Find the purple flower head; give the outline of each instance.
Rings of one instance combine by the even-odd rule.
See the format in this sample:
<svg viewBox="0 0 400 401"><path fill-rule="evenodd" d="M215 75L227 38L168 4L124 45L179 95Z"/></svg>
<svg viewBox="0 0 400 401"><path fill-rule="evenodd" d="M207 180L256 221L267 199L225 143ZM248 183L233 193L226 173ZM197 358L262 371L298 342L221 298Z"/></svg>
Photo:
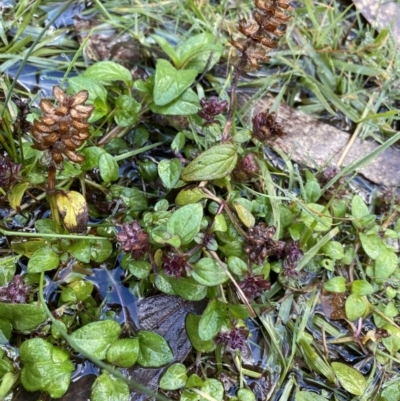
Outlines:
<svg viewBox="0 0 400 401"><path fill-rule="evenodd" d="M186 276L188 271L190 270L190 266L185 257L180 255L174 254L169 254L163 258L163 268L166 275L174 277L178 279L183 276Z"/></svg>
<svg viewBox="0 0 400 401"><path fill-rule="evenodd" d="M29 296L29 287L25 283L21 275L15 275L12 281L5 287L0 287L0 302L16 303L20 304L27 303Z"/></svg>
<svg viewBox="0 0 400 401"><path fill-rule="evenodd" d="M269 139L272 140L285 135L285 134L281 126L276 122L275 115L267 110L266 112L262 112L254 116L252 121L253 123L253 134L259 141L263 142Z"/></svg>
<svg viewBox="0 0 400 401"><path fill-rule="evenodd" d="M198 113L199 116L205 120L206 120L206 124L210 124L215 122L214 117L220 114L226 110L228 103L226 100L220 101L218 97L213 96L208 99L204 98L200 100L200 104L202 108Z"/></svg>
<svg viewBox="0 0 400 401"><path fill-rule="evenodd" d="M269 281L265 279L260 275L249 275L244 279L238 283L243 292L247 298L251 300L257 297L262 294L266 290L270 290L271 286Z"/></svg>
<svg viewBox="0 0 400 401"><path fill-rule="evenodd" d="M149 239L147 232L143 230L137 221L133 221L132 223L127 223L120 225L121 231L116 234L116 240L120 243L121 247L125 252L130 253L131 257L136 260L140 259L150 250L150 246Z"/></svg>
<svg viewBox="0 0 400 401"><path fill-rule="evenodd" d="M18 180L18 176L20 171L23 165L15 163L10 159L6 156L0 155L0 187L6 191Z"/></svg>
<svg viewBox="0 0 400 401"><path fill-rule="evenodd" d="M247 339L249 335L249 331L243 328L235 328L230 331L220 331L215 340L217 344L225 345L228 351L232 351L239 350L243 352L246 351L246 345Z"/></svg>

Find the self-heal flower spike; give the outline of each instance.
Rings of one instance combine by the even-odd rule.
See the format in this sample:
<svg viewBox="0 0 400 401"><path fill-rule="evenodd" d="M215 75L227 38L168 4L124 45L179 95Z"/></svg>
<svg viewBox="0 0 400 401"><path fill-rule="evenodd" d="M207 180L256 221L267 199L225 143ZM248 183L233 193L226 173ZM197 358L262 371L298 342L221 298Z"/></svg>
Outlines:
<svg viewBox="0 0 400 401"><path fill-rule="evenodd" d="M0 287L0 301L10 303L18 303L20 304L27 303L29 298L29 287L25 283L21 275L15 275L12 281L5 287Z"/></svg>
<svg viewBox="0 0 400 401"><path fill-rule="evenodd" d="M94 106L84 104L88 98L88 91L84 90L79 92L75 95L66 95L64 91L58 86L53 86L53 94L58 102L58 107L53 106L48 100L42 99L40 102L40 107L44 114L38 120L34 121L32 132L35 149L45 150L50 153L52 161L55 165L61 165L64 155L73 162L78 163L82 163L85 158L81 155L77 154L76 150L82 145L89 136L89 128L90 124L86 122L93 110Z"/></svg>
<svg viewBox="0 0 400 401"><path fill-rule="evenodd" d="M186 276L190 269L190 266L186 258L183 256L175 254L169 254L163 258L163 268L166 275L174 277L178 279L183 276Z"/></svg>
<svg viewBox="0 0 400 401"><path fill-rule="evenodd" d="M149 237L146 231L142 229L137 221L133 221L132 223L127 223L120 225L121 231L116 234L116 240L120 243L122 250L123 250L131 255L132 259L138 260L142 258L150 249Z"/></svg>
<svg viewBox="0 0 400 401"><path fill-rule="evenodd" d="M285 133L280 125L276 121L275 115L267 110L266 112L262 112L256 115L252 120L253 124L253 136L262 142L264 142L267 140L272 140L276 139L285 135Z"/></svg>
<svg viewBox="0 0 400 401"><path fill-rule="evenodd" d="M243 352L246 351L246 345L249 334L249 331L241 327L235 328L229 331L220 331L215 340L217 344L225 345L228 351L232 351L239 350Z"/></svg>
<svg viewBox="0 0 400 401"><path fill-rule="evenodd" d="M253 275L249 274L245 279L238 283L243 292L247 298L251 300L261 295L265 290L270 290L271 286L270 282L259 275Z"/></svg>
<svg viewBox="0 0 400 401"><path fill-rule="evenodd" d="M248 255L250 260L255 264L262 265L268 256L276 255L279 257L284 249L285 245L284 241L280 241L273 239L276 229L274 226L269 226L264 223L261 223L249 229L247 238L245 242L245 251Z"/></svg>
<svg viewBox="0 0 400 401"><path fill-rule="evenodd" d="M267 62L269 58L266 53L277 46L277 38L281 37L285 32L285 27L290 19L290 16L285 13L292 10L289 4L289 0L255 0L255 5L257 9L253 11L253 15L254 21L248 21L244 18L239 21L239 30L246 38L235 40L231 40L231 44L242 54L242 59L250 68L255 69L261 68L258 62Z"/></svg>
<svg viewBox="0 0 400 401"><path fill-rule="evenodd" d="M208 99L204 98L200 100L200 104L202 108L198 113L199 116L205 120L206 120L206 124L211 124L217 122L214 117L222 113L227 109L228 103L226 100L221 101L218 97L212 96Z"/></svg>

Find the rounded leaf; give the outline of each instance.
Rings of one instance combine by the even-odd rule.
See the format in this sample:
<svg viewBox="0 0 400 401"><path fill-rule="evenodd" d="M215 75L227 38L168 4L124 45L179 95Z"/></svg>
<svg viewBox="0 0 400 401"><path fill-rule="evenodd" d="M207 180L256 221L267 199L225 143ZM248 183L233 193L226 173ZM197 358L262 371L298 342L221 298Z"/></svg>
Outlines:
<svg viewBox="0 0 400 401"><path fill-rule="evenodd" d="M160 385L161 389L166 390L176 390L184 387L187 380L186 368L184 364L179 363L175 363L168 368L161 378Z"/></svg>
<svg viewBox="0 0 400 401"><path fill-rule="evenodd" d="M127 368L132 367L135 363L137 359L139 351L139 340L136 338L126 338L124 339L120 339L111 344L107 351L106 360L111 363L118 366L123 368Z"/></svg>
<svg viewBox="0 0 400 401"><path fill-rule="evenodd" d="M139 353L137 361L140 366L145 367L154 367L154 368L162 366L172 361L173 359L173 354L168 344L164 338L157 334L153 332L145 331L138 331L139 347Z"/></svg>
<svg viewBox="0 0 400 401"><path fill-rule="evenodd" d="M359 371L345 364L337 362L332 362L331 366L335 373L340 383L346 391L354 395L362 395L365 391L367 383L365 378Z"/></svg>

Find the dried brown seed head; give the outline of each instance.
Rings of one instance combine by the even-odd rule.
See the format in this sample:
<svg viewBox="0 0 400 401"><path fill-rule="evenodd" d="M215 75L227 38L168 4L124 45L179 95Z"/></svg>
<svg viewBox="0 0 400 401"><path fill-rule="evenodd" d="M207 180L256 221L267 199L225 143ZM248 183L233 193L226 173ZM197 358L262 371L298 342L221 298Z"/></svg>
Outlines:
<svg viewBox="0 0 400 401"><path fill-rule="evenodd" d="M33 125L32 134L34 141L34 148L41 150L47 150L51 156L50 163L60 165L63 160L63 155L75 163L83 163L84 157L76 153L77 150L89 136L89 130L90 124L86 122L93 111L94 106L82 104L88 99L88 91L84 90L79 92L75 95L67 95L58 85L53 88L53 94L58 102L58 107L54 106L47 100L42 99L40 103L40 107L44 114Z"/></svg>

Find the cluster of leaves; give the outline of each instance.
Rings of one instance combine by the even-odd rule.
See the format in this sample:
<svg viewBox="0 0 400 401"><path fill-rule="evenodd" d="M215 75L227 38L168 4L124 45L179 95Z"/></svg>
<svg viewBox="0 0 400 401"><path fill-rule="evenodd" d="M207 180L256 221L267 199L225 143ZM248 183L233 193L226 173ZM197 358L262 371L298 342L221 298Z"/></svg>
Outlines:
<svg viewBox="0 0 400 401"><path fill-rule="evenodd" d="M224 50L213 34L201 33L173 47L164 37L153 35L152 39L167 56L156 60L153 73L145 79L133 79L130 70L113 61L97 61L80 74L67 79L66 95L58 86L54 91L58 107L42 99L42 115L34 109L28 118L33 122L33 132L22 132L20 149L13 154L14 141L6 146L10 159L4 159L0 166L1 185L19 221L28 224L21 211L29 207L28 196L48 196L52 215L33 221L34 234L0 229L12 239L9 248L13 255L0 259L0 341L5 350L0 355L0 398L5 397L19 382L29 391L43 391L58 399L68 388L75 363L73 351L108 364L93 384L92 400L102 400L112 396L129 401L129 385L109 367L128 369L137 364L143 367L163 367L174 359L167 342L153 331L122 329L112 312L98 301L98 288L90 277L94 267L120 264L125 273L124 282L134 293L145 296L156 291L194 301L208 300L202 315L188 314L184 325L193 348L215 360L216 369L209 375L193 372L180 362L170 365L160 380L160 389L183 401L222 400L226 398L223 382L224 361L237 367L240 386L230 400L255 400L256 394L242 376L261 379L256 367L247 370L242 363L252 352L251 318L256 318L270 352L261 362L272 386L267 391L271 398L293 393L297 401L322 401L328 398L349 399L354 395L391 401L399 388L396 380L381 388L376 388L373 373L368 381L361 366L349 366L336 346L343 343L359 358L374 358L375 368L382 376L390 374L400 349L400 331L394 319L398 314L398 258L395 244L400 234L399 208L394 195L388 209L378 218L360 196L346 192L343 182L323 189L315 173L307 170L293 182L294 171L288 163L288 180L278 178L264 155L265 140L285 134L273 113L265 112L254 116L252 129L240 125L233 113L234 84L230 99L224 89L208 98L198 77L216 65ZM248 39L234 42L241 52L242 61L256 68L265 58L258 44L277 45L263 30L280 37L289 18L283 11L270 11L278 7L289 10L288 1L256 1L255 26L242 20L240 29ZM301 380L295 382L295 358L304 360L304 379L312 381L312 375L325 379L321 394L309 393ZM53 185L45 186L53 164L45 160L44 149L58 166ZM165 117L168 127L160 130L153 120L155 114ZM5 351L17 346L22 339L18 361ZM47 303L43 302L44 274L49 277ZM67 121L77 129L71 132L65 125ZM12 120L9 111L4 121Z"/></svg>

